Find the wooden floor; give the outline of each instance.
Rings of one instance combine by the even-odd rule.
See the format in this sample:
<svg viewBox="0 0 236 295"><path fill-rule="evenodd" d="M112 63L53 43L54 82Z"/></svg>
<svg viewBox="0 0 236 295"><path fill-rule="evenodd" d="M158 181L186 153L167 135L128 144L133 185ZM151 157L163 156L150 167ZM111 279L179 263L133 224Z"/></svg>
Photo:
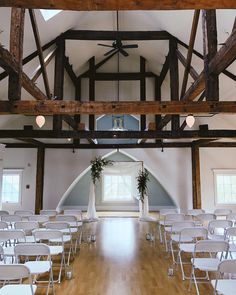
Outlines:
<svg viewBox="0 0 236 295"><path fill-rule="evenodd" d="M179 268L174 271L174 276L168 277L167 272L168 267L172 265L171 259L164 251L163 247L159 245L159 241L154 242L146 241L145 234L155 228L153 223L139 222L137 218L104 218L95 223L85 224L85 232L90 233L96 233L96 243L83 243L79 253L72 264L73 278L70 280L63 279L62 283L56 286L56 294L85 295L143 295L158 294L162 295L169 294L196 294L194 286L191 293L188 290L188 282L183 282L181 278ZM212 288L205 284L200 287L201 295L213 294Z"/></svg>

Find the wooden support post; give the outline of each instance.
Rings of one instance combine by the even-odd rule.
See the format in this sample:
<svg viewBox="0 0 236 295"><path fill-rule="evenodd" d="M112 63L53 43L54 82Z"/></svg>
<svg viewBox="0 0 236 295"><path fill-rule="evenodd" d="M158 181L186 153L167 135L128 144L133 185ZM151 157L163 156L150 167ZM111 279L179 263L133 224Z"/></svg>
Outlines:
<svg viewBox="0 0 236 295"><path fill-rule="evenodd" d="M95 71L95 57L92 57L89 61L89 68L90 72L89 83L89 101L95 101L95 81L94 77ZM95 129L95 116L93 115L89 115L89 130L91 130L91 131Z"/></svg>
<svg viewBox="0 0 236 295"><path fill-rule="evenodd" d="M38 27L34 11L35 10L29 9L29 13L32 27L34 35L36 46L38 51L38 55L41 67L44 84L47 97L50 98L51 94L50 90L48 77L46 69L46 66L44 62L43 52L40 37Z"/></svg>
<svg viewBox="0 0 236 295"><path fill-rule="evenodd" d="M169 44L169 58L170 78L170 87L171 97L171 101L178 101L179 99L179 71L178 67L177 48L177 43L174 39L170 39ZM171 122L171 126L172 130L178 130L180 125L180 120L179 115L173 115L172 118Z"/></svg>
<svg viewBox="0 0 236 295"><path fill-rule="evenodd" d="M10 52L14 58L17 63L17 73L15 72L10 72L9 76L8 93L8 98L10 101L19 100L21 99L22 77L22 68L23 46L24 27L25 13L25 9L16 8L12 8L11 13L11 18L10 41Z"/></svg>
<svg viewBox="0 0 236 295"><path fill-rule="evenodd" d="M192 187L193 205L193 209L201 209L201 193L200 174L200 165L199 146L197 145L193 145L191 149L192 163Z"/></svg>
<svg viewBox="0 0 236 295"><path fill-rule="evenodd" d="M160 81L158 75L155 79L155 101L161 101L161 86ZM161 121L162 117L161 115L155 115L155 129L158 130L158 127ZM156 140L156 143L160 142L160 140Z"/></svg>
<svg viewBox="0 0 236 295"><path fill-rule="evenodd" d="M57 43L57 49L55 59L55 64L54 83L54 96L55 100L63 100L64 84L64 66L65 46L65 42L66 41L62 40L58 42ZM62 116L54 115L53 118L53 130L61 130L62 128Z"/></svg>
<svg viewBox="0 0 236 295"><path fill-rule="evenodd" d="M219 79L218 75L213 73L209 73L209 64L211 61L215 56L217 52L217 34L216 15L216 11L214 10L203 10L202 15L203 37L203 43L204 49L203 47L204 57L204 66L205 82L206 96L206 100L219 100Z"/></svg>
<svg viewBox="0 0 236 295"><path fill-rule="evenodd" d="M75 91L75 100L77 101L81 101L81 78L79 78L78 77L76 86ZM74 116L74 120L78 127L79 123L80 125L81 119L81 115L79 114ZM80 143L80 139L74 139L74 143L75 145L79 145Z"/></svg>
<svg viewBox="0 0 236 295"><path fill-rule="evenodd" d="M43 197L44 179L44 172L45 154L45 148L41 146L37 148L37 162L36 181L36 190L35 209L35 214L39 214L40 210L43 209Z"/></svg>
<svg viewBox="0 0 236 295"><path fill-rule="evenodd" d="M144 75L143 76L140 80L140 101L145 101L146 99L146 80ZM146 61L144 57L140 56L140 73L143 74L145 74L146 70ZM146 128L146 117L145 115L141 115L140 118L140 126L141 130L145 130Z"/></svg>

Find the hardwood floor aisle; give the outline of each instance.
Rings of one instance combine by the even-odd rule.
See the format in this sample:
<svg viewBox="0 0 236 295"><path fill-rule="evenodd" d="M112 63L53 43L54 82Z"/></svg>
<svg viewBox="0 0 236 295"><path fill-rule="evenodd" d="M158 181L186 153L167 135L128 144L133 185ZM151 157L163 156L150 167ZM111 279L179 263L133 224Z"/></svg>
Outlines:
<svg viewBox="0 0 236 295"><path fill-rule="evenodd" d="M146 241L145 236L146 232L150 231L150 227L154 228L154 224L149 224L145 222L140 222L135 218L105 218L96 223L85 224L85 232L96 233L97 239L96 243L82 244L80 252L72 264L73 273L73 277L70 281L64 279L62 283L56 287L56 295L66 294L75 295L142 295L158 294L162 295L169 294L196 294L194 286L192 292L188 292L188 282L183 282L181 278L179 269L174 272L174 276L170 277L167 276L167 269L171 264L171 258L164 252L163 247L159 245L159 241L155 243ZM213 294L212 288L205 285L200 287L201 295Z"/></svg>

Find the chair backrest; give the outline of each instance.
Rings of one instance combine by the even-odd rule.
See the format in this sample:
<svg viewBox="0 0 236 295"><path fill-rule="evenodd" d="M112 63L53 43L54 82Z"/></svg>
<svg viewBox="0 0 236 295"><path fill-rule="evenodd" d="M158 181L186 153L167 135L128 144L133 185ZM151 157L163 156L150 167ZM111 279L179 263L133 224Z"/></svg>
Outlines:
<svg viewBox="0 0 236 295"><path fill-rule="evenodd" d="M231 228L227 228L225 232L225 236L227 240L228 239L234 242L235 242L236 232L236 227L229 227Z"/></svg>
<svg viewBox="0 0 236 295"><path fill-rule="evenodd" d="M0 210L0 216L7 215L9 215L9 212L4 210Z"/></svg>
<svg viewBox="0 0 236 295"><path fill-rule="evenodd" d="M230 209L215 209L214 212L215 215L218 216L227 216L227 215L232 213L232 210Z"/></svg>
<svg viewBox="0 0 236 295"><path fill-rule="evenodd" d="M16 230L17 229L20 229L24 230L24 231L27 235L33 233L31 232L35 229L38 229L39 227L39 226L38 222L34 221L18 221L20 222L16 222L14 226Z"/></svg>
<svg viewBox="0 0 236 295"><path fill-rule="evenodd" d="M196 216L198 220L202 221L202 222L206 221L210 221L216 219L216 216L214 214L208 213L202 213L204 214L199 214Z"/></svg>
<svg viewBox="0 0 236 295"><path fill-rule="evenodd" d="M14 215L24 216L33 215L34 215L34 212L31 210L16 210L14 213Z"/></svg>
<svg viewBox="0 0 236 295"><path fill-rule="evenodd" d="M192 221L177 221L176 223L176 221L172 223L171 230L172 233L179 233L182 229L187 228L193 228L195 225L196 224Z"/></svg>
<svg viewBox="0 0 236 295"><path fill-rule="evenodd" d="M163 216L167 214L172 214L179 213L180 210L177 208L174 208L170 209L161 209L159 212L159 214Z"/></svg>
<svg viewBox="0 0 236 295"><path fill-rule="evenodd" d="M231 213L227 215L227 220L230 220L234 222L236 221L236 213Z"/></svg>
<svg viewBox="0 0 236 295"><path fill-rule="evenodd" d="M49 221L49 216L45 215L30 215L32 216L28 216L28 220L31 221L41 222L41 223Z"/></svg>
<svg viewBox="0 0 236 295"><path fill-rule="evenodd" d="M1 221L0 222L0 229L8 229L8 225L7 222Z"/></svg>
<svg viewBox="0 0 236 295"><path fill-rule="evenodd" d="M236 274L236 259L232 259L230 260L225 260L221 262L220 263L218 266L218 272L222 274L224 273L231 274Z"/></svg>
<svg viewBox="0 0 236 295"><path fill-rule="evenodd" d="M25 242L26 238L25 236L25 232L23 230L17 229L11 229L7 230L0 230L0 239L7 240L22 240L20 241Z"/></svg>
<svg viewBox="0 0 236 295"><path fill-rule="evenodd" d="M70 229L70 224L66 222L62 222L56 221L54 222L49 222L45 223L46 230L47 229L52 229L61 230Z"/></svg>
<svg viewBox="0 0 236 295"><path fill-rule="evenodd" d="M40 210L40 215L46 215L50 217L53 217L57 215L58 214L57 210Z"/></svg>
<svg viewBox="0 0 236 295"><path fill-rule="evenodd" d="M171 226L174 221L183 221L185 219L185 215L184 214L180 214L174 213L176 214L166 214L164 217L164 223L165 227L167 225Z"/></svg>
<svg viewBox="0 0 236 295"><path fill-rule="evenodd" d="M216 240L199 240L195 245L195 250L194 252L210 253L227 252L229 247L229 246L228 242L224 241Z"/></svg>
<svg viewBox="0 0 236 295"><path fill-rule="evenodd" d="M23 244L19 244L14 247L14 252L16 257L21 256L42 256L40 255L50 256L50 249L48 245L41 243L27 243Z"/></svg>
<svg viewBox="0 0 236 295"><path fill-rule="evenodd" d="M6 264L2 265L1 263L0 268L0 279L1 281L16 280L20 280L28 277L31 281L31 276L29 268L26 265L22 264Z"/></svg>
<svg viewBox="0 0 236 295"><path fill-rule="evenodd" d="M200 214L204 214L205 212L205 210L201 209L190 209L192 210L189 210L188 209L187 214L192 216L196 216Z"/></svg>
<svg viewBox="0 0 236 295"><path fill-rule="evenodd" d="M32 232L35 239L35 241L41 240L45 240L49 241L55 239L59 239L61 243L62 241L63 243L63 232L59 231L61 230L44 229L37 229Z"/></svg>
<svg viewBox="0 0 236 295"><path fill-rule="evenodd" d="M81 220L83 219L82 215L82 211L81 210L71 209L67 209L65 210L64 211L64 215L69 215L78 217L77 218L77 220Z"/></svg>
<svg viewBox="0 0 236 295"><path fill-rule="evenodd" d="M8 222L12 223L11 222L21 221L22 220L22 216L16 215L3 215L1 218L2 221Z"/></svg>
<svg viewBox="0 0 236 295"><path fill-rule="evenodd" d="M217 229L222 229L226 230L226 228L232 227L233 223L231 220L211 220L208 225L208 229L210 233L215 233L213 232Z"/></svg>
<svg viewBox="0 0 236 295"><path fill-rule="evenodd" d="M78 220L76 216L74 215L57 215L55 218L56 221L60 221L73 222L77 222Z"/></svg>
<svg viewBox="0 0 236 295"><path fill-rule="evenodd" d="M193 228L183 228L180 232L180 241L186 237L191 238L194 240L196 240L201 239L206 240L208 236L208 230L204 227L195 227Z"/></svg>

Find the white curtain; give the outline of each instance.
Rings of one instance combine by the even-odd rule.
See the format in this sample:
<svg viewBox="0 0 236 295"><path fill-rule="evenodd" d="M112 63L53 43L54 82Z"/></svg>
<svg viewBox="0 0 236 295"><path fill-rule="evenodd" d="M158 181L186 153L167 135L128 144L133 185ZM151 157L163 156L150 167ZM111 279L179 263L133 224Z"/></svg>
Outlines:
<svg viewBox="0 0 236 295"><path fill-rule="evenodd" d="M3 161L5 149L5 145L4 144L0 144L0 209L2 209L2 192L1 194L2 190L2 184L3 168L4 168L3 165Z"/></svg>
<svg viewBox="0 0 236 295"><path fill-rule="evenodd" d="M96 220L97 218L96 208L95 205L95 186L92 180L90 182L89 202L88 203L87 216L86 214L87 219L92 220Z"/></svg>

